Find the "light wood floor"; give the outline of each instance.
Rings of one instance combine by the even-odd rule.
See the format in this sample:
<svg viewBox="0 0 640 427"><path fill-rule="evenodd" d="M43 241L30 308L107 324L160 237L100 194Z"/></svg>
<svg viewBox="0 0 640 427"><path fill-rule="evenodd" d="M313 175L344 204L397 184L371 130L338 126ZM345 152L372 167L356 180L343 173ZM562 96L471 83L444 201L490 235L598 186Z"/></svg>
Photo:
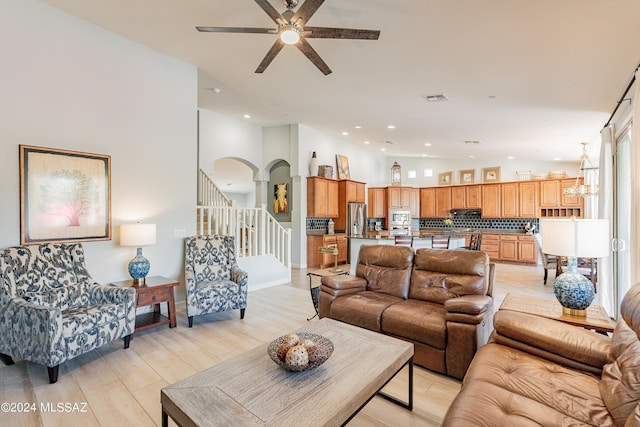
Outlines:
<svg viewBox="0 0 640 427"><path fill-rule="evenodd" d="M30 412L10 413L0 411L0 426L152 426L161 424L160 388L303 326L314 312L309 294L306 270L293 270L291 283L249 293L245 320L239 320L239 311L196 317L193 328L188 328L184 305L178 307L178 326L172 330L165 326L136 335L128 350L123 350L120 340L69 361L60 366L59 381L50 386L45 367L22 361L10 366L0 365L0 402L13 402L27 405ZM403 425L438 426L460 387L459 381L417 367L414 371L414 410L409 412L379 397L374 398L348 425L354 426L392 426ZM498 264L495 290L496 308L508 292L554 297L550 286L542 286L543 269L539 268ZM401 372L385 389L402 398L406 396L406 372ZM42 410L41 405L56 407L66 403L74 412Z"/></svg>

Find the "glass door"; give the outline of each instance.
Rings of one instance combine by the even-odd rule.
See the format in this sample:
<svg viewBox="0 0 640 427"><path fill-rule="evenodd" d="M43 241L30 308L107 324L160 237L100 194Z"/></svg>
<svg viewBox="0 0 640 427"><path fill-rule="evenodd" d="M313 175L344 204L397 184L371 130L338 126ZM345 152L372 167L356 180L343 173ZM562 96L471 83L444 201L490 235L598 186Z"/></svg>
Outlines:
<svg viewBox="0 0 640 427"><path fill-rule="evenodd" d="M616 311L615 315L616 319L619 314L619 306L622 298L632 285L631 280L631 260L630 253L631 223L631 127L615 141L614 150L614 183L615 189L614 193L613 232L613 276L616 294L614 298Z"/></svg>

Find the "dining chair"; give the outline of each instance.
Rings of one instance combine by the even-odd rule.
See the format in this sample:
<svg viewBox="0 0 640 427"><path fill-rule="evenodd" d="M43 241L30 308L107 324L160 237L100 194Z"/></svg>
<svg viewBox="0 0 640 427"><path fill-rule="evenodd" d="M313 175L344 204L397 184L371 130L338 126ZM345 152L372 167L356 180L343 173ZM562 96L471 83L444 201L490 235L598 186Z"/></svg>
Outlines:
<svg viewBox="0 0 640 427"><path fill-rule="evenodd" d="M481 244L482 234L480 233L474 233L470 235L469 241L469 245L459 248L460 249L470 250L475 251L479 251L481 248Z"/></svg>
<svg viewBox="0 0 640 427"><path fill-rule="evenodd" d="M398 246L404 246L413 247L413 236L407 235L396 235L395 237L394 235L395 245Z"/></svg>
<svg viewBox="0 0 640 427"><path fill-rule="evenodd" d="M447 249L449 248L450 236L448 235L433 235L432 238L432 248L435 249Z"/></svg>
<svg viewBox="0 0 640 427"><path fill-rule="evenodd" d="M556 277L560 274L557 261L555 256L543 253L542 248L541 237L539 233L535 233L533 237L538 250L538 253L540 256L544 270L543 282L545 286L547 284L548 272L549 269L553 269L556 270Z"/></svg>

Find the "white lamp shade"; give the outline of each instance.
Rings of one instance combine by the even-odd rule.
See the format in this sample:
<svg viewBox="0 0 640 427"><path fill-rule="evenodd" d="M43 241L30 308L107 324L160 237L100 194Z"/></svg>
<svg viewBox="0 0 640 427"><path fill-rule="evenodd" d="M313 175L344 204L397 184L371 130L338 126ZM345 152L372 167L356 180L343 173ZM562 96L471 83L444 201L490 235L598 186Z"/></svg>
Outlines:
<svg viewBox="0 0 640 427"><path fill-rule="evenodd" d="M599 258L609 256L609 220L595 219L555 219L541 219L540 224L542 239L542 252L552 255L585 258Z"/></svg>
<svg viewBox="0 0 640 427"><path fill-rule="evenodd" d="M156 244L156 224L145 224L138 223L134 224L122 224L120 227L120 246L134 246L138 247L148 245Z"/></svg>

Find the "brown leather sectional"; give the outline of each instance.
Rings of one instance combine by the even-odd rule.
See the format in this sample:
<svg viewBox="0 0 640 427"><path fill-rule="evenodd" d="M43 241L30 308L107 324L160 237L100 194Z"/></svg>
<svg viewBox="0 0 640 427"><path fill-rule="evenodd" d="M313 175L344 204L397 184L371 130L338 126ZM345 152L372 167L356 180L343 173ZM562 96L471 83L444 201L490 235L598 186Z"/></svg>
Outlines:
<svg viewBox="0 0 640 427"><path fill-rule="evenodd" d="M462 389L450 407L444 419L443 426L572 426L582 425L603 426L640 426L640 285L635 285L626 295L621 305L622 318L618 323L611 337L553 320L517 312L499 311L494 316L495 331L489 343L478 351L463 381Z"/></svg>
<svg viewBox="0 0 640 427"><path fill-rule="evenodd" d="M487 254L478 251L419 249L415 252L408 247L377 245L366 245L361 247L355 276L340 275L323 277L319 298L319 317L328 317L413 342L415 347L414 363L431 370L462 379L477 350L486 343L492 330L494 265L489 263Z"/></svg>

